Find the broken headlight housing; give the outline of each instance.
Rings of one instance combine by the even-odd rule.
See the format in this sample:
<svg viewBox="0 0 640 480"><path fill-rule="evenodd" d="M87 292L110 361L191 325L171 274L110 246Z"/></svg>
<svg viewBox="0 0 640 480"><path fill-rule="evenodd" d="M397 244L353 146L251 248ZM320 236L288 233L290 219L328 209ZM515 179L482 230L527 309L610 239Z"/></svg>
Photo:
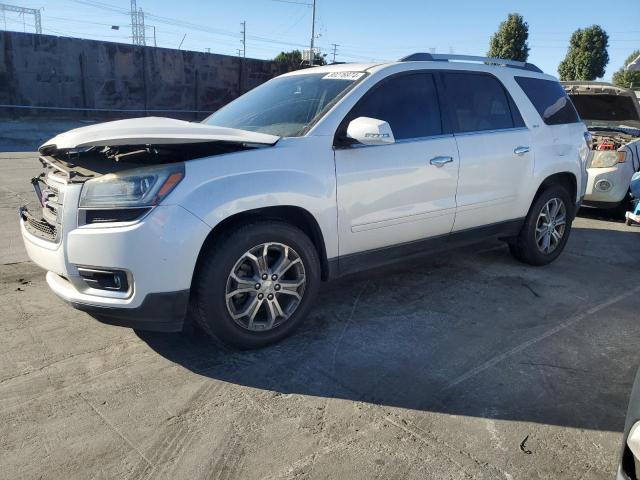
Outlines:
<svg viewBox="0 0 640 480"><path fill-rule="evenodd" d="M121 209L145 207L151 207L159 204L177 185L184 178L185 170L183 162L163 165L133 169L115 173L107 174L84 183L79 202L79 207L83 209Z"/></svg>
<svg viewBox="0 0 640 480"><path fill-rule="evenodd" d="M607 168L612 167L620 163L624 163L626 159L626 153L623 151L607 150L605 151L594 151L590 166L592 168Z"/></svg>

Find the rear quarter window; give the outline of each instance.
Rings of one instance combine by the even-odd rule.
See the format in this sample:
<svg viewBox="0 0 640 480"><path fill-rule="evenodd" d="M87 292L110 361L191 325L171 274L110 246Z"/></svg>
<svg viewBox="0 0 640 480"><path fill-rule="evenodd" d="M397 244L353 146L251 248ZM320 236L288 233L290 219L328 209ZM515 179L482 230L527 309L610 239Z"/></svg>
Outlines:
<svg viewBox="0 0 640 480"><path fill-rule="evenodd" d="M573 104L563 88L559 83L555 81L533 78L516 76L515 79L518 84L532 103L544 122L548 125L571 124L580 122L580 118Z"/></svg>

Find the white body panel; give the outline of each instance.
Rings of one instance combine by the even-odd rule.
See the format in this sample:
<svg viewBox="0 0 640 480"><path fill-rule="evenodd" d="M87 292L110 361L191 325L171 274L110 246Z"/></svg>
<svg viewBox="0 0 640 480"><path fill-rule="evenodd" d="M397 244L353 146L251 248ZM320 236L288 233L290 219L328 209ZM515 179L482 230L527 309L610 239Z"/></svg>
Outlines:
<svg viewBox="0 0 640 480"><path fill-rule="evenodd" d="M586 191L583 124L546 126L512 76L517 75L548 79L552 77L524 70L487 65L438 62L402 62L384 65L334 65L286 74L291 75L339 71L367 71L367 75L329 110L304 136L288 138L165 119L138 119L92 126L62 134L46 143L61 148L74 148L90 145L120 145L155 142L174 143L222 141L273 146L185 161L185 178L164 201L141 220L128 225L113 224L78 226L76 220L81 185L68 185L65 200L63 234L59 244L48 244L23 230L24 242L33 261L51 272L47 278L54 291L67 300L98 306L136 308L148 294L189 289L200 250L211 231L230 216L264 207L291 206L305 210L317 223L329 262L345 255L376 249L524 217L544 179L558 173L568 173L576 177L576 202ZM334 149L335 130L358 100L377 82L396 73L417 70L446 70L489 72L503 82L520 111L527 127L492 133L438 136L387 145ZM81 289L77 265L123 269L132 274L133 288L129 294ZM440 167L429 164L431 158L440 156L451 157L452 161ZM531 151L520 156L513 153L518 146L529 146Z"/></svg>
<svg viewBox="0 0 640 480"><path fill-rule="evenodd" d="M178 205L157 207L142 220L127 226L120 226L116 224L88 225L74 228L67 232L63 241L56 249L50 250L42 247L42 240L25 231L22 224L23 237L30 259L50 272L47 278L50 287L65 300L96 305L125 308L134 308L140 306L147 294L189 289L198 254L210 228L188 211ZM85 288L78 274L77 266L102 268L106 267L123 269L130 273L134 284L131 292L114 292ZM68 281L59 277L65 276Z"/></svg>
<svg viewBox="0 0 640 480"><path fill-rule="evenodd" d="M530 133L525 127L506 130L455 135L460 157L460 170L457 199L457 211L455 220L454 231L500 222L525 216L530 204L528 195L522 195L522 191L528 191L532 182L534 161L534 150L530 145ZM513 152L518 148L529 148L529 151L519 155Z"/></svg>
<svg viewBox="0 0 640 480"><path fill-rule="evenodd" d="M46 142L43 146L55 145L59 149L70 149L91 146L111 146L161 143L171 144L222 141L241 142L270 145L275 144L280 138L276 136L179 120L159 117L143 117L109 122L78 128L61 134Z"/></svg>
<svg viewBox="0 0 640 480"><path fill-rule="evenodd" d="M338 194L338 216L340 247L340 256L449 233L453 225L456 206L455 200L459 163L455 140L451 134L427 139L399 142L393 145L369 146L336 150L335 157ZM430 164L430 159L440 156L451 157L452 161L440 167Z"/></svg>

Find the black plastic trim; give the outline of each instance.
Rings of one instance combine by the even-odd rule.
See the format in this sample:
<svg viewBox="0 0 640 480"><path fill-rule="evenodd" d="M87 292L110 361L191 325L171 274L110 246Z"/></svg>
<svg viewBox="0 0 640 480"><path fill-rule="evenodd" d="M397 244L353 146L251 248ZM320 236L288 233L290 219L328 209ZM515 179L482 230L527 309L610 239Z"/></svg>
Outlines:
<svg viewBox="0 0 640 480"><path fill-rule="evenodd" d="M468 229L452 233L381 248L356 253L338 257L328 260L329 266L328 270L330 279L353 273L394 263L398 261L427 256L463 246L480 242L492 238L507 239L518 235L525 221L525 217L521 218Z"/></svg>
<svg viewBox="0 0 640 480"><path fill-rule="evenodd" d="M190 294L190 289L180 291L157 293L152 293L147 295L140 306L136 308L108 307L94 305L71 301L66 301L73 307L87 313L100 322L112 325L127 327L139 330L170 332L182 331L187 312Z"/></svg>

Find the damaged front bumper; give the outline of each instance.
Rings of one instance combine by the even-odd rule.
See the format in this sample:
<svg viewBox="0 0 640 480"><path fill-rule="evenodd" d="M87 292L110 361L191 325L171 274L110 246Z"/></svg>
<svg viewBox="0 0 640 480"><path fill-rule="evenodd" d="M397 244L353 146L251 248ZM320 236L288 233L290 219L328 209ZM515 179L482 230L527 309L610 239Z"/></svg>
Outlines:
<svg viewBox="0 0 640 480"><path fill-rule="evenodd" d="M50 200L58 199L52 214L47 213L39 214L38 209L48 207L40 199L35 207L22 207L19 212L22 237L28 256L33 262L47 271L47 283L55 294L74 307L87 312L99 320L112 324L147 330L166 331L181 330L187 311L190 285L200 247L211 230L206 224L179 205L158 205L139 221L86 224L78 224L78 201L83 185L64 182L53 174L46 177L47 188L54 189L57 196L49 195ZM104 282L105 272L113 274L113 281Z"/></svg>

